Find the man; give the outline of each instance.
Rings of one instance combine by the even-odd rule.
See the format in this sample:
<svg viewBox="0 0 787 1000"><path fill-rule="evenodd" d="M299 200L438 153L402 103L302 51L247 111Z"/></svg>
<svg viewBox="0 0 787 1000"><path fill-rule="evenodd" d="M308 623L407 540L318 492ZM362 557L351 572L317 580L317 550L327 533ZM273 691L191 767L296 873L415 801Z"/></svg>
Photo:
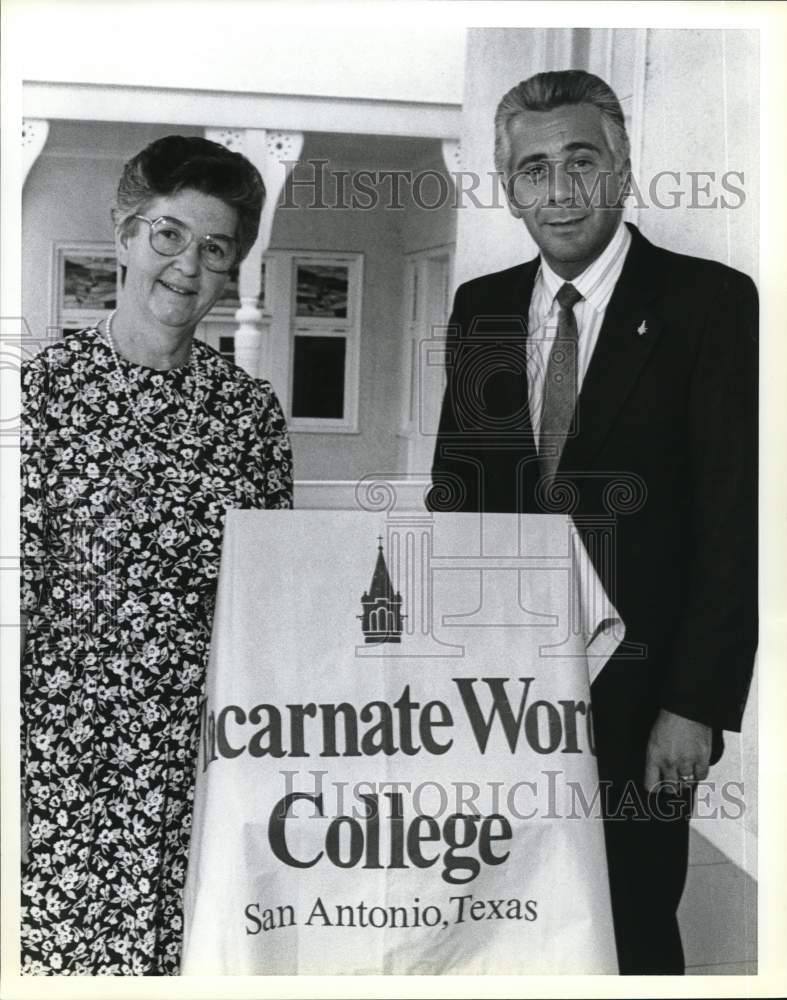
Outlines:
<svg viewBox="0 0 787 1000"><path fill-rule="evenodd" d="M751 279L727 266L658 249L621 218L630 167L628 138L619 102L605 82L583 71L538 74L506 93L496 112L496 161L513 216L521 218L541 253L534 261L471 281L459 287L449 326L448 377L433 466L432 509L474 511L571 511L606 589L626 624L626 640L592 686L592 701L600 779L607 785L605 831L619 964L621 973L683 973L684 964L676 914L686 875L692 790L722 753L721 729L739 730L756 648L756 375L757 295ZM616 517L612 549L593 544L599 516ZM642 808L626 808L633 787Z"/></svg>

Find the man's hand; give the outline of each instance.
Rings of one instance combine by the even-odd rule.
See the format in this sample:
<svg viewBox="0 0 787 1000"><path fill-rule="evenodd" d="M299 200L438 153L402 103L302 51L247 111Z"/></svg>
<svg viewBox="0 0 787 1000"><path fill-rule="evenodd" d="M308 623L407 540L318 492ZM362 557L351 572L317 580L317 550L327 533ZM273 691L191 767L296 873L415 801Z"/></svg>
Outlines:
<svg viewBox="0 0 787 1000"><path fill-rule="evenodd" d="M647 751L644 781L646 790L652 791L659 782L687 783L688 781L703 780L707 777L712 741L712 731L709 726L690 720L666 710L662 709L651 731Z"/></svg>

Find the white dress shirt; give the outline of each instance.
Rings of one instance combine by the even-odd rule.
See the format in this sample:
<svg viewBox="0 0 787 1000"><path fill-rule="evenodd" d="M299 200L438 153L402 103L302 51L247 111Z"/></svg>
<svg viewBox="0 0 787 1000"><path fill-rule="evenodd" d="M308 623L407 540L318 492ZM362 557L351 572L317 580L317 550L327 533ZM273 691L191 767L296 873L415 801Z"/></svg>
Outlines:
<svg viewBox="0 0 787 1000"><path fill-rule="evenodd" d="M577 363L577 392L580 390L598 339L607 306L622 269L631 241L631 235L622 221L613 237L601 255L588 268L570 282L584 298L573 308L578 330ZM528 341L527 360L530 415L535 438L540 448L540 431L545 378L551 349L557 333L559 306L555 297L566 280L556 274L542 257L538 273L535 280L528 316Z"/></svg>

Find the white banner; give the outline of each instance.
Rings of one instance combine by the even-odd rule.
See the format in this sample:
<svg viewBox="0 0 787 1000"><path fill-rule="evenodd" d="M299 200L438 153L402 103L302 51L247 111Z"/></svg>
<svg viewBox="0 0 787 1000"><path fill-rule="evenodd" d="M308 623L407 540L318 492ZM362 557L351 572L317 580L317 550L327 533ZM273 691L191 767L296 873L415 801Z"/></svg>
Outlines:
<svg viewBox="0 0 787 1000"><path fill-rule="evenodd" d="M227 517L198 768L193 834L185 901L184 974L304 974L615 973L616 967L602 828L593 800L598 786L589 713L589 685L623 636L622 624L604 594L569 518L560 516L385 514L362 512L238 511Z"/></svg>

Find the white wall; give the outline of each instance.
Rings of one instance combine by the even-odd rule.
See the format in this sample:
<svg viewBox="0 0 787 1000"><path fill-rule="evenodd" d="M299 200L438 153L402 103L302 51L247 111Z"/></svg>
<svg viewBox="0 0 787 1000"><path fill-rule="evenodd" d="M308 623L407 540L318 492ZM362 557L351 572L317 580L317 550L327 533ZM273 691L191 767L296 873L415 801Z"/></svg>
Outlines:
<svg viewBox="0 0 787 1000"><path fill-rule="evenodd" d="M646 183L660 171L711 171L718 177L728 171L743 171L745 200L739 208L726 211L706 207L669 209L649 208L640 213L641 227L650 240L685 253L719 260L758 278L759 167L759 48L756 30L648 30L647 39L641 178ZM698 204L707 205L719 191L718 186L707 196L697 197ZM688 194L692 185L689 178L680 185ZM728 195L735 204L740 199Z"/></svg>
<svg viewBox="0 0 787 1000"><path fill-rule="evenodd" d="M307 8L257 0L230 0L184 3L180 0L131 3L126 0L81 1L63 0L45 6L31 0L17 5L17 44L23 48L23 74L27 80L190 88L218 91L322 96L460 104L462 93L465 29L449 17L432 16L429 30L423 29L425 11L416 14L403 3L377 9L377 4L309 4ZM155 57L162 44L167 54Z"/></svg>
<svg viewBox="0 0 787 1000"><path fill-rule="evenodd" d="M434 155L411 166L415 175L422 174L424 178L419 194L420 204L416 203L409 192L404 201L406 206L402 218L403 252L410 253L440 246L451 245L455 242L458 212L454 209L454 186L447 174L445 163L437 149L439 144L435 143ZM439 172L443 178L443 187L439 187L432 176L427 176L427 172ZM439 199L440 203L432 207ZM447 193L447 200L442 199Z"/></svg>
<svg viewBox="0 0 787 1000"><path fill-rule="evenodd" d="M454 269L454 286L475 276L514 265L535 255L535 248L522 222L513 218L505 205L502 191L494 176L493 146L494 140L493 119L496 106L505 92L517 83L543 68L541 29L475 28L468 31L461 141L462 170L476 173L481 179L478 195L483 207L475 207L468 201L467 207L460 212L457 222L457 242Z"/></svg>

